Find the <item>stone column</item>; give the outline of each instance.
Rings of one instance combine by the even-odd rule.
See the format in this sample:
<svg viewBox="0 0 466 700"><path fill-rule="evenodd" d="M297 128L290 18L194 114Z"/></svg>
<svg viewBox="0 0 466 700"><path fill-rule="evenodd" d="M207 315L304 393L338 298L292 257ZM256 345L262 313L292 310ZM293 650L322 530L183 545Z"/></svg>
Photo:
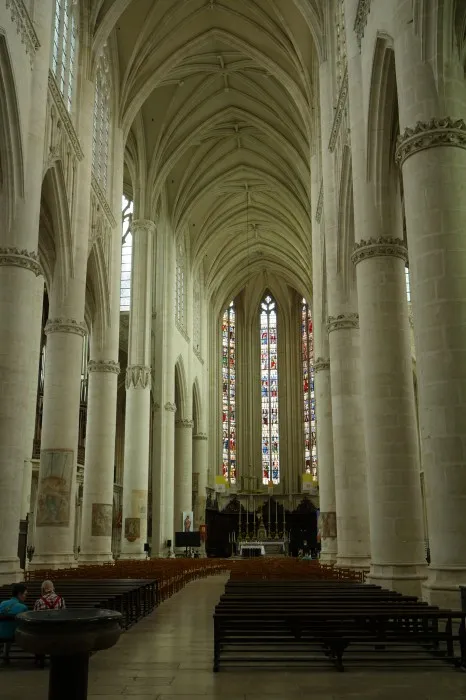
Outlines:
<svg viewBox="0 0 466 700"><path fill-rule="evenodd" d="M90 360L88 367L89 374L86 451L83 492L83 514L82 519L80 563L104 563L113 559L111 547L112 538L114 466L116 405L117 384L120 368L119 363L113 360Z"/></svg>
<svg viewBox="0 0 466 700"><path fill-rule="evenodd" d="M435 64L436 76L430 55L424 58L424 35L412 21L412 9L408 3L397 0L395 11L395 57L399 98L400 132L396 160L402 169L405 198L405 210L410 260L411 285L418 380L420 438L425 479L431 561L424 590L425 597L435 605L458 608L460 604L458 585L466 582L466 467L466 288L464 272L466 265L466 202L465 197L466 141L464 72L456 51L452 51L450 60Z"/></svg>
<svg viewBox="0 0 466 700"><path fill-rule="evenodd" d="M370 560L370 548L368 506L366 476L366 460L364 439L360 359L359 314L349 312L328 318L332 405L336 502L338 541L338 552L337 565L344 567L368 568Z"/></svg>
<svg viewBox="0 0 466 700"><path fill-rule="evenodd" d="M37 388L37 365L39 353L38 333L34 330L40 327L40 319L35 314L36 308L33 302L41 272L37 253L41 194L43 171L47 91L50 56L53 3L42 3L35 13L34 28L40 40L40 46L34 54L28 54L23 46L23 65L15 64L14 69L16 81L25 77L20 89L30 96L30 112L21 116L22 155L10 154L12 158L24 157L24 176L16 184L16 208L3 207L0 213L0 373L1 381L0 404L0 533L0 584L10 583L20 577L17 554L24 458L31 458L29 439L28 420L35 408L36 396L31 387ZM7 38L20 44L21 37L16 34L14 25L8 21ZM14 184L12 178L8 178L2 183L7 198ZM9 136L9 125L4 126Z"/></svg>
<svg viewBox="0 0 466 700"><path fill-rule="evenodd" d="M174 484L175 488L174 493L174 532L178 532L182 530L182 512L193 511L192 494L193 449L192 444L192 435L193 421L190 419L175 419L175 477Z"/></svg>
<svg viewBox="0 0 466 700"><path fill-rule="evenodd" d="M337 538L334 460L333 433L330 370L330 360L318 357L314 364L315 380L317 449L319 488L321 551L321 561L335 563L337 558Z"/></svg>
<svg viewBox="0 0 466 700"><path fill-rule="evenodd" d="M149 460L151 371L150 367L153 267L153 253L155 225L152 221L138 219L132 222L133 248L132 277L132 292L130 312L128 362L126 377L126 410L123 490L123 524L121 558L133 559L145 558L144 545L147 541L147 527Z"/></svg>
<svg viewBox="0 0 466 700"><path fill-rule="evenodd" d="M193 472L198 473L198 484L197 499L194 505L195 529L198 530L200 525L205 523L206 492L208 471L208 450L207 435L204 433L198 433L193 435L192 453L193 465Z"/></svg>

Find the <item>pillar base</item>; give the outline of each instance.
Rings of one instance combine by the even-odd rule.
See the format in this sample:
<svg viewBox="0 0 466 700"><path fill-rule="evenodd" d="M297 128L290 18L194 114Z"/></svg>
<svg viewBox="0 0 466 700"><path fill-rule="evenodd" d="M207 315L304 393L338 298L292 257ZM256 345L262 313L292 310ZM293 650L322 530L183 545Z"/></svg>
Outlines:
<svg viewBox="0 0 466 700"><path fill-rule="evenodd" d="M85 553L81 552L79 556L78 566L85 565L103 564L114 563L114 558L112 552L93 552Z"/></svg>
<svg viewBox="0 0 466 700"><path fill-rule="evenodd" d="M74 554L36 554L28 566L28 570L32 571L34 570L49 569L53 570L69 568L77 568L78 564Z"/></svg>
<svg viewBox="0 0 466 700"><path fill-rule="evenodd" d="M24 573L20 567L20 563L18 558L14 558L10 559L0 559L0 585L11 584L22 581L24 578Z"/></svg>
<svg viewBox="0 0 466 700"><path fill-rule="evenodd" d="M119 556L119 560L146 560L147 558L147 553L145 552L121 552Z"/></svg>
<svg viewBox="0 0 466 700"><path fill-rule="evenodd" d="M327 564L335 564L337 560L337 542L336 538L322 538L321 543L320 561L324 562Z"/></svg>
<svg viewBox="0 0 466 700"><path fill-rule="evenodd" d="M448 608L456 610L461 610L461 593L459 589L459 585L466 585L466 567L436 567L430 566L427 570L427 578L422 585L422 596L429 604L437 606L441 608Z"/></svg>
<svg viewBox="0 0 466 700"><path fill-rule="evenodd" d="M362 571L370 571L370 557L366 556L345 556L339 555L337 557L336 564L335 564L337 568L344 568L357 570Z"/></svg>
<svg viewBox="0 0 466 700"><path fill-rule="evenodd" d="M369 573L367 577L367 582L396 591L405 595L412 595L421 597L422 593L422 583L426 580L427 574L427 565L424 563L400 564L376 564L372 562Z"/></svg>

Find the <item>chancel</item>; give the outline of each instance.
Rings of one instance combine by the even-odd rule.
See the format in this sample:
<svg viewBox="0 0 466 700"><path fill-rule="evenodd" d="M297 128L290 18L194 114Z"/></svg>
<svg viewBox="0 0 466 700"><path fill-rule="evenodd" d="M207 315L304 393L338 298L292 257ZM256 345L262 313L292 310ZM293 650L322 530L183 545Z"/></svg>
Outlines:
<svg viewBox="0 0 466 700"><path fill-rule="evenodd" d="M185 672L174 650L182 647L188 667L201 661L183 642L199 636L198 649L213 650L212 610L223 595L215 625L234 646L235 613L244 623L244 640L254 628L248 616L260 596L297 617L289 587L307 572L314 583L299 590L308 617L296 634L304 638L313 629L315 608L335 603L363 602L373 589L374 616L386 601L425 607L424 628L433 647L447 638L449 660L466 647L466 622L454 616L437 621L435 609L459 614L466 577L466 203L466 2L455 0L0 0L0 600L11 600L11 585L24 580L34 592L44 579L54 581L72 607L107 604L120 611L126 628L147 617L138 629L151 630L153 608L165 605L161 630L183 630L164 655L151 657L134 641L135 655ZM101 658L131 658L131 630ZM215 666L222 670L229 657L219 641ZM268 628L266 605L255 622ZM334 697L351 688L324 687ZM192 688L174 681L174 695ZM123 686L107 695L134 695ZM260 695L282 691L265 684ZM418 622L405 627L419 635Z"/></svg>

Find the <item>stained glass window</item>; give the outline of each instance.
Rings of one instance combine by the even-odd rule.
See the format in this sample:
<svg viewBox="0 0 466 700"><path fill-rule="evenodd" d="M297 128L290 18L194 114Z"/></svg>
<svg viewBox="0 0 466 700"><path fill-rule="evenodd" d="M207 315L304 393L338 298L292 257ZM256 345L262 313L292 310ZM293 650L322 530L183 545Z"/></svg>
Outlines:
<svg viewBox="0 0 466 700"><path fill-rule="evenodd" d="M405 279L406 287L407 299L408 303L411 303L410 279L410 275L408 266L406 266L405 269Z"/></svg>
<svg viewBox="0 0 466 700"><path fill-rule="evenodd" d="M222 430L223 476L232 483L236 482L237 475L236 456L236 324L236 316L233 300L224 312L222 320Z"/></svg>
<svg viewBox="0 0 466 700"><path fill-rule="evenodd" d="M110 131L110 105L111 87L110 64L107 47L105 47L100 59L96 77L94 104L93 143L92 161L93 173L102 190L106 193L108 182L108 166Z"/></svg>
<svg viewBox="0 0 466 700"><path fill-rule="evenodd" d="M130 307L131 293L131 279L132 257L132 240L131 225L133 209L133 203L124 196L122 197L122 246L121 269L120 302L120 311L129 311Z"/></svg>
<svg viewBox="0 0 466 700"><path fill-rule="evenodd" d="M52 61L52 71L65 102L67 109L71 112L74 85L78 27L77 17L78 5L74 0L55 0L55 8L53 32Z"/></svg>
<svg viewBox="0 0 466 700"><path fill-rule="evenodd" d="M266 295L261 304L260 310L261 392L262 426L262 482L267 485L270 480L275 484L280 483L279 446L278 379L277 324L277 316L276 303L270 295Z"/></svg>
<svg viewBox="0 0 466 700"><path fill-rule="evenodd" d="M317 479L316 425L314 380L314 367L313 328L311 314L311 310L305 299L302 299L301 306L302 375L303 383L304 419L305 473L312 474L315 479Z"/></svg>

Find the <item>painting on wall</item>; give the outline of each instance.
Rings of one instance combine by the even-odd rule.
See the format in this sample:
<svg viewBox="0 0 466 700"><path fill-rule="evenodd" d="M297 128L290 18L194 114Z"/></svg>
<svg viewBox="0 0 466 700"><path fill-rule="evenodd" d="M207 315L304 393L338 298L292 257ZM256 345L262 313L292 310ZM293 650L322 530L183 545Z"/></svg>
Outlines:
<svg viewBox="0 0 466 700"><path fill-rule="evenodd" d="M193 511L184 511L182 514L182 531L185 532L193 532L193 524L194 520L193 515Z"/></svg>
<svg viewBox="0 0 466 700"><path fill-rule="evenodd" d="M113 506L108 504L94 503L92 505L92 518L91 535L99 537L110 537L112 533Z"/></svg>
<svg viewBox="0 0 466 700"><path fill-rule="evenodd" d="M74 452L70 450L41 450L41 456L40 477L37 516L37 526L69 526L71 511L71 496L73 481L75 477L75 467Z"/></svg>
<svg viewBox="0 0 466 700"><path fill-rule="evenodd" d="M319 528L321 536L325 538L333 538L337 536L336 513L334 512L321 512L319 518Z"/></svg>
<svg viewBox="0 0 466 700"><path fill-rule="evenodd" d="M140 518L125 518L125 538L130 542L134 542L140 538L140 533L141 529L140 524Z"/></svg>

